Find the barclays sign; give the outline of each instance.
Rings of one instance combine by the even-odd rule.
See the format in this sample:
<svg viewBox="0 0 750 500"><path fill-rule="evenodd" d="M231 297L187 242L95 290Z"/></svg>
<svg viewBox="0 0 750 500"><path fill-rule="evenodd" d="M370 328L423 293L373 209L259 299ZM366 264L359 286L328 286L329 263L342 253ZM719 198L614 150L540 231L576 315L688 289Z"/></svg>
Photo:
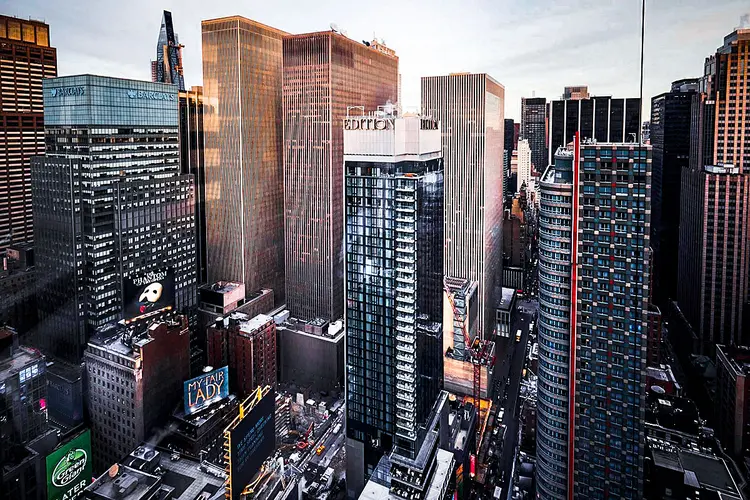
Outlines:
<svg viewBox="0 0 750 500"><path fill-rule="evenodd" d="M150 91L132 90L128 90L127 94L130 99L142 99L157 100L176 101L176 95L171 93L158 92Z"/></svg>
<svg viewBox="0 0 750 500"><path fill-rule="evenodd" d="M81 96L85 95L85 87L81 86L76 86L72 87L64 87L54 88L50 89L50 93L51 97Z"/></svg>

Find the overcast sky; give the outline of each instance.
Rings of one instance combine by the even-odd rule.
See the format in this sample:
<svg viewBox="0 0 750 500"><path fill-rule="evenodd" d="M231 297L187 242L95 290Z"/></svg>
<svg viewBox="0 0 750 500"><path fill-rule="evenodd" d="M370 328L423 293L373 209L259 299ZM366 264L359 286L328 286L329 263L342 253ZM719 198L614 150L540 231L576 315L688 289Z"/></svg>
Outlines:
<svg viewBox="0 0 750 500"><path fill-rule="evenodd" d="M155 48L163 9L172 11L174 24L183 48L186 85L202 84L200 20L238 14L292 33L326 30L334 22L354 40L381 38L398 53L403 81L404 106L419 106L419 77L464 71L489 73L506 87L505 117L519 120L521 96L559 97L565 85L588 84L591 94L637 97L639 88L640 0L568 0L559 2L539 0L389 0L367 1L291 0L0 0L0 13L25 18L41 19L49 23L51 44L58 49L59 75L86 73L150 80L150 60L155 58ZM644 100L667 90L672 80L702 75L704 58L722 44L723 37L739 25L741 15L750 10L748 0L647 0Z"/></svg>

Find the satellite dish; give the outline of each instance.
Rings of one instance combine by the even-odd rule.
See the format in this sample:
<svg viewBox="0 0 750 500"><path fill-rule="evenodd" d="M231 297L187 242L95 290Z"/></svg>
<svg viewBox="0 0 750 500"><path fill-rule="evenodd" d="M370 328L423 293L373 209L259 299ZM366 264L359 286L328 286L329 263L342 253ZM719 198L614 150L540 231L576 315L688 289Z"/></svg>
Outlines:
<svg viewBox="0 0 750 500"><path fill-rule="evenodd" d="M333 31L338 33L339 32L339 28L337 24L335 23L330 23L330 29Z"/></svg>
<svg viewBox="0 0 750 500"><path fill-rule="evenodd" d="M651 388L652 391L657 394L664 394L666 393L665 389L660 386L654 385L652 385Z"/></svg>

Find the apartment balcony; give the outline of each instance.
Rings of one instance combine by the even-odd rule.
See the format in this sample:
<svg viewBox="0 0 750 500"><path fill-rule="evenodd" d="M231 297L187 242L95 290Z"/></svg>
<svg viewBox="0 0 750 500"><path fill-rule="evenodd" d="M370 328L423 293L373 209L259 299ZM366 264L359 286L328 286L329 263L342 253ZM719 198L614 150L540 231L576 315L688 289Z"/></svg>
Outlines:
<svg viewBox="0 0 750 500"><path fill-rule="evenodd" d="M397 341L407 344L411 344L415 343L415 337L412 335L401 335L397 334L396 337ZM397 346L398 348L398 343Z"/></svg>
<svg viewBox="0 0 750 500"><path fill-rule="evenodd" d="M412 355L414 354L416 350L411 343L407 343L401 344L402 343L397 343L396 347L398 351L401 351Z"/></svg>
<svg viewBox="0 0 750 500"><path fill-rule="evenodd" d="M415 357L411 355L403 354L399 353L396 355L396 359L401 362L413 364L415 361Z"/></svg>
<svg viewBox="0 0 750 500"><path fill-rule="evenodd" d="M396 310L403 313L408 314L414 314L416 310L412 307L397 305Z"/></svg>
<svg viewBox="0 0 750 500"><path fill-rule="evenodd" d="M397 370L408 373L409 374L413 374L415 373L415 369L413 365L402 363L398 364L397 365Z"/></svg>
<svg viewBox="0 0 750 500"><path fill-rule="evenodd" d="M396 396L398 400L405 401L412 404L415 403L416 400L413 393L402 392L398 392L397 391Z"/></svg>
<svg viewBox="0 0 750 500"><path fill-rule="evenodd" d="M397 380L399 380L411 385L415 384L416 378L416 377L407 373L396 372L396 376Z"/></svg>
<svg viewBox="0 0 750 500"><path fill-rule="evenodd" d="M415 322L415 318L413 316L407 315L397 315L396 318L399 321L412 324ZM402 328L402 331L410 331L405 328ZM413 333L413 328L412 328L410 333ZM398 327L400 325L397 325L397 329Z"/></svg>

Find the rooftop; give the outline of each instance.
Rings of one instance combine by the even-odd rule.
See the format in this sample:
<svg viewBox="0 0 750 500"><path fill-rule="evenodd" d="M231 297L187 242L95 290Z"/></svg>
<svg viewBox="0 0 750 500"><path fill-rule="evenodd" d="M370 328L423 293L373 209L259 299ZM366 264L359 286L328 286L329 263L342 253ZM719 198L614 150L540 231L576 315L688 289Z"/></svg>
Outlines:
<svg viewBox="0 0 750 500"><path fill-rule="evenodd" d="M8 358L0 360L0 381L4 381L10 377L16 375L24 369L29 366L44 360L44 356L40 352L35 349L21 346L13 350L13 354Z"/></svg>
<svg viewBox="0 0 750 500"><path fill-rule="evenodd" d="M499 305L499 309L508 310L512 307L512 303L514 298L517 293L515 289L511 288L503 287L502 290L502 296L501 301Z"/></svg>
<svg viewBox="0 0 750 500"><path fill-rule="evenodd" d="M252 318L240 322L239 328L242 332L250 334L254 333L265 325L269 323L273 323L273 318L270 316L264 314L260 314Z"/></svg>
<svg viewBox="0 0 750 500"><path fill-rule="evenodd" d="M750 375L750 347L746 346L735 346L717 345L717 362L722 363L724 359L734 371L736 376L738 374Z"/></svg>
<svg viewBox="0 0 750 500"><path fill-rule="evenodd" d="M228 293L233 291L243 286L243 283L238 282L224 281L218 281L212 284L207 285L203 288L219 293Z"/></svg>
<svg viewBox="0 0 750 500"><path fill-rule="evenodd" d="M89 344L96 346L116 354L129 357L134 355L134 351L133 347L142 347L153 340L151 332L157 328L162 324L166 324L170 327L175 327L181 325L177 316L168 316L163 318L154 320L148 323L133 323L126 325L119 323L109 323L97 329L89 341Z"/></svg>
<svg viewBox="0 0 750 500"><path fill-rule="evenodd" d="M329 324L325 321L321 320L314 320L309 322L296 318L291 317L278 326L278 330L288 331L328 341L337 342L342 338L345 332L342 321L337 321Z"/></svg>

